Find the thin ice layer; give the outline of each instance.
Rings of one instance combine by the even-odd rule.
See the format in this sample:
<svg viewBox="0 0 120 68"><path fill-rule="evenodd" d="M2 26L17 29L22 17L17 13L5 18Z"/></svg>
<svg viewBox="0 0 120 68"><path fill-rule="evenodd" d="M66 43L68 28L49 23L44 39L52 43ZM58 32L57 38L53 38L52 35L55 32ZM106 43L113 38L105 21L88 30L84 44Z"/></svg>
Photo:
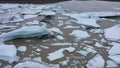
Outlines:
<svg viewBox="0 0 120 68"><path fill-rule="evenodd" d="M43 27L37 26L27 26L23 27L19 29L6 33L1 34L0 37L1 41L4 41L18 38L25 38L38 37L42 37L40 36L45 35L52 34L50 32L46 27L42 26Z"/></svg>

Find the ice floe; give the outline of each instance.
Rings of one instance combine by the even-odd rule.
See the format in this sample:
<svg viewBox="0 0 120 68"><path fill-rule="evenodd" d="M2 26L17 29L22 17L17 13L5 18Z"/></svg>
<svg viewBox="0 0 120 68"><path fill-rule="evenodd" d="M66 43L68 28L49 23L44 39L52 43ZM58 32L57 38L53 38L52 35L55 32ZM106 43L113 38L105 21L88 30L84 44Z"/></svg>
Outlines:
<svg viewBox="0 0 120 68"><path fill-rule="evenodd" d="M115 68L119 66L114 62L110 60L109 60L105 63L107 63L107 66L105 67L110 68Z"/></svg>
<svg viewBox="0 0 120 68"><path fill-rule="evenodd" d="M118 25L116 25L112 27L108 28L104 30L105 34L104 32L105 39L106 37L107 39L115 41L120 40L120 24Z"/></svg>
<svg viewBox="0 0 120 68"><path fill-rule="evenodd" d="M54 28L50 28L49 31L57 33L63 35L63 32L58 28L52 27Z"/></svg>
<svg viewBox="0 0 120 68"><path fill-rule="evenodd" d="M103 34L104 32L104 30L102 29L91 29L90 32L97 34Z"/></svg>
<svg viewBox="0 0 120 68"><path fill-rule="evenodd" d="M85 31L79 30L73 30L73 32L69 34L71 36L76 38L77 39L81 39L79 40L84 39L85 39L91 36Z"/></svg>
<svg viewBox="0 0 120 68"><path fill-rule="evenodd" d="M27 48L26 46L19 46L17 50L22 52L26 52Z"/></svg>
<svg viewBox="0 0 120 68"><path fill-rule="evenodd" d="M59 40L64 40L65 38L60 35L58 35L55 37Z"/></svg>
<svg viewBox="0 0 120 68"><path fill-rule="evenodd" d="M54 16L56 13L52 11L48 10L44 11L38 14L41 15L50 16Z"/></svg>
<svg viewBox="0 0 120 68"><path fill-rule="evenodd" d="M38 15L24 15L24 19L26 19L38 17Z"/></svg>
<svg viewBox="0 0 120 68"><path fill-rule="evenodd" d="M75 26L69 25L63 28L65 29L69 29L76 28L80 28L80 26Z"/></svg>
<svg viewBox="0 0 120 68"><path fill-rule="evenodd" d="M76 50L75 49L74 47L65 47L67 48L62 48L54 52L50 53L49 53L47 58L51 61L54 61L63 57L64 57L63 51L64 52L66 49L68 52L72 52Z"/></svg>
<svg viewBox="0 0 120 68"><path fill-rule="evenodd" d="M59 65L52 65L41 63L30 61L25 61L27 62L22 62L15 65L13 68L59 68Z"/></svg>
<svg viewBox="0 0 120 68"><path fill-rule="evenodd" d="M112 56L108 56L108 57L118 64L120 64L120 55L110 55Z"/></svg>
<svg viewBox="0 0 120 68"><path fill-rule="evenodd" d="M59 43L52 43L51 46L71 46L72 44L73 43L64 42L66 43L61 43L57 42Z"/></svg>
<svg viewBox="0 0 120 68"><path fill-rule="evenodd" d="M0 45L0 60L6 61L10 63L17 62L18 62L19 58L16 54L17 54L17 50L15 46L13 45Z"/></svg>
<svg viewBox="0 0 120 68"><path fill-rule="evenodd" d="M0 35L0 40L3 41L14 39L19 38L26 38L37 37L41 37L43 35L47 35L52 33L45 27L43 25L42 27L38 26L26 26L24 27L23 27L19 29L17 29L13 31L6 33Z"/></svg>
<svg viewBox="0 0 120 68"><path fill-rule="evenodd" d="M104 60L102 56L98 54L96 55L90 60L88 62L86 66L88 67L86 68L104 68L105 61Z"/></svg>

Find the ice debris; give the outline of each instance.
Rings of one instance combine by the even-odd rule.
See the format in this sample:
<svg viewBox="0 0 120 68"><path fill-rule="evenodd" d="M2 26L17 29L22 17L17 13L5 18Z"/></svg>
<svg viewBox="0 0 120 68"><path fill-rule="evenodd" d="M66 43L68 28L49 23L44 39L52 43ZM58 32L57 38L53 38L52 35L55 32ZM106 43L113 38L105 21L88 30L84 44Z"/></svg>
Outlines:
<svg viewBox="0 0 120 68"><path fill-rule="evenodd" d="M104 60L102 56L98 54L96 55L90 60L88 62L86 66L88 67L86 68L104 68L105 61Z"/></svg>
<svg viewBox="0 0 120 68"><path fill-rule="evenodd" d="M110 60L108 60L107 63L107 68L115 68L119 66L114 62Z"/></svg>
<svg viewBox="0 0 120 68"><path fill-rule="evenodd" d="M63 51L64 52L66 49L68 52L72 52L76 50L75 49L74 47L65 47L67 48L63 48L51 53L49 53L47 58L51 61L53 61L61 58L64 57Z"/></svg>
<svg viewBox="0 0 120 68"><path fill-rule="evenodd" d="M26 26L24 27L23 27L19 29L17 29L13 31L6 33L0 35L0 39L1 41L5 41L18 38L26 38L37 37L41 37L43 35L47 35L52 33L45 27L43 25L42 27L38 26Z"/></svg>
<svg viewBox="0 0 120 68"><path fill-rule="evenodd" d="M26 52L27 48L26 46L19 46L17 50L22 52Z"/></svg>
<svg viewBox="0 0 120 68"><path fill-rule="evenodd" d="M38 16L39 15L24 15L24 19L34 18Z"/></svg>
<svg viewBox="0 0 120 68"><path fill-rule="evenodd" d="M49 31L57 33L63 35L63 32L58 28L52 27L54 28L50 28Z"/></svg>
<svg viewBox="0 0 120 68"><path fill-rule="evenodd" d="M65 38L60 35L58 35L55 37L59 40L64 40Z"/></svg>
<svg viewBox="0 0 120 68"><path fill-rule="evenodd" d="M69 34L71 36L76 38L77 39L81 39L79 40L84 39L85 39L91 36L85 31L79 30L73 30L73 32Z"/></svg>
<svg viewBox="0 0 120 68"><path fill-rule="evenodd" d="M0 60L6 61L10 63L16 62L20 59L19 58L16 54L17 54L17 50L15 46L13 45L0 45Z"/></svg>
<svg viewBox="0 0 120 68"><path fill-rule="evenodd" d="M71 43L66 42L64 43L52 43L51 46L71 46L73 44Z"/></svg>
<svg viewBox="0 0 120 68"><path fill-rule="evenodd" d="M108 57L118 64L120 64L120 55L110 55L112 56L108 56Z"/></svg>
<svg viewBox="0 0 120 68"><path fill-rule="evenodd" d="M48 10L44 11L38 14L41 15L50 16L54 16L56 13L52 11Z"/></svg>
<svg viewBox="0 0 120 68"><path fill-rule="evenodd" d="M76 28L80 28L80 26L75 26L69 25L63 28L65 29L69 29Z"/></svg>
<svg viewBox="0 0 120 68"><path fill-rule="evenodd" d="M120 40L120 24L118 25L116 25L112 27L108 28L104 30L105 34L104 32L105 39L106 37L107 39L115 41Z"/></svg>

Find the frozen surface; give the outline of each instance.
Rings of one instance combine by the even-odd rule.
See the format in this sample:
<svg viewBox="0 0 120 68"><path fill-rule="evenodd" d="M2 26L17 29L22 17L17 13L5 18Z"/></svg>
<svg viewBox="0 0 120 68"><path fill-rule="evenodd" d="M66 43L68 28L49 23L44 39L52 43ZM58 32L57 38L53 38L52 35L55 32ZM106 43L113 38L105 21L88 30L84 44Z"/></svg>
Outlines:
<svg viewBox="0 0 120 68"><path fill-rule="evenodd" d="M69 25L63 28L65 29L69 29L76 28L80 28L80 26L75 26Z"/></svg>
<svg viewBox="0 0 120 68"><path fill-rule="evenodd" d="M0 45L0 60L6 61L10 63L16 62L20 59L19 58L16 54L17 54L17 50L15 46L13 45Z"/></svg>
<svg viewBox="0 0 120 68"><path fill-rule="evenodd" d="M104 30L105 34L104 35L107 39L115 41L118 40L120 40L120 24L118 25L116 25L112 27L108 28Z"/></svg>
<svg viewBox="0 0 120 68"><path fill-rule="evenodd" d="M51 53L49 53L47 58L51 61L53 61L61 58L64 57L63 51L64 52L66 50L70 52L76 51L75 50L75 48L73 47L65 47L67 48L63 48Z"/></svg>
<svg viewBox="0 0 120 68"><path fill-rule="evenodd" d="M120 43L118 43L112 42L114 43L110 43L114 46L109 50L108 54L109 52L109 55L118 55L116 54L120 55Z"/></svg>
<svg viewBox="0 0 120 68"><path fill-rule="evenodd" d="M91 36L85 31L79 30L73 30L73 32L69 34L71 36L76 38L77 39L81 39L79 40L84 39L85 39Z"/></svg>
<svg viewBox="0 0 120 68"><path fill-rule="evenodd" d="M40 36L45 35L52 34L50 32L46 27L42 26L43 27L37 26L27 26L23 27L19 29L6 33L0 35L0 40L3 41L14 39L19 38L25 38L38 37L42 37Z"/></svg>
<svg viewBox="0 0 120 68"><path fill-rule="evenodd" d="M96 34L100 34L104 33L104 30L103 29L93 29L89 31Z"/></svg>
<svg viewBox="0 0 120 68"><path fill-rule="evenodd" d="M22 52L26 52L27 48L26 46L19 46L17 50Z"/></svg>
<svg viewBox="0 0 120 68"><path fill-rule="evenodd" d="M110 60L111 59L118 64L120 64L120 55L115 55L113 56L109 56Z"/></svg>
<svg viewBox="0 0 120 68"><path fill-rule="evenodd" d="M59 35L55 37L59 40L64 40L65 38L60 35Z"/></svg>
<svg viewBox="0 0 120 68"><path fill-rule="evenodd" d="M95 44L96 47L104 47L104 46L97 42Z"/></svg>
<svg viewBox="0 0 120 68"><path fill-rule="evenodd" d="M23 19L22 18L18 13L13 19L11 22L20 22L25 20Z"/></svg>
<svg viewBox="0 0 120 68"><path fill-rule="evenodd" d="M24 15L24 19L34 18L38 16L39 15Z"/></svg>
<svg viewBox="0 0 120 68"><path fill-rule="evenodd" d="M114 68L118 66L116 63L110 60L108 60L107 63L107 67L110 68Z"/></svg>
<svg viewBox="0 0 120 68"><path fill-rule="evenodd" d="M104 60L102 56L98 54L96 55L90 60L88 62L86 66L88 67L86 68L104 68L105 61Z"/></svg>
<svg viewBox="0 0 120 68"><path fill-rule="evenodd" d="M52 32L53 32L63 35L63 32L58 28L53 27L53 28L48 29Z"/></svg>
<svg viewBox="0 0 120 68"><path fill-rule="evenodd" d="M49 10L47 11L48 10L41 12L39 15L51 16L54 16L56 13L52 11Z"/></svg>
<svg viewBox="0 0 120 68"><path fill-rule="evenodd" d="M59 68L59 65L50 65L42 63L39 63L31 61L25 61L27 62L23 62L19 63L12 68Z"/></svg>

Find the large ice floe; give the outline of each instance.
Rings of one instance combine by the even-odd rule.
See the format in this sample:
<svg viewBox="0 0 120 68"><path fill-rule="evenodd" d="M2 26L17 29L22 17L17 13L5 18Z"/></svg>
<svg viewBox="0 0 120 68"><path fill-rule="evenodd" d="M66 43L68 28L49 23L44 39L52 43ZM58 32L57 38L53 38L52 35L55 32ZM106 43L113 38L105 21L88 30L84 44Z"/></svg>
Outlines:
<svg viewBox="0 0 120 68"><path fill-rule="evenodd" d="M0 45L0 60L6 61L10 63L16 62L20 59L19 58L16 54L17 54L17 50L15 46L13 45Z"/></svg>
<svg viewBox="0 0 120 68"><path fill-rule="evenodd" d="M63 51L64 52L66 49L68 52L72 52L76 50L75 49L74 47L65 47L67 48L62 48L54 52L50 53L49 53L47 58L51 61L54 61L63 57L64 57Z"/></svg>
<svg viewBox="0 0 120 68"><path fill-rule="evenodd" d="M0 36L0 40L3 41L14 39L19 38L27 38L38 37L42 37L40 36L51 34L51 33L46 27L42 26L43 27L37 26L27 26L23 27L19 29L17 29L13 31L6 33L1 34Z"/></svg>
<svg viewBox="0 0 120 68"><path fill-rule="evenodd" d="M79 40L84 39L85 39L91 36L85 31L79 30L73 30L73 32L69 34L71 36L76 38L77 39L81 39Z"/></svg>
<svg viewBox="0 0 120 68"><path fill-rule="evenodd" d="M86 66L88 67L86 68L104 68L105 61L104 60L102 56L98 54L96 55L89 61L88 62Z"/></svg>
<svg viewBox="0 0 120 68"><path fill-rule="evenodd" d="M108 40L112 40L115 41L120 40L120 24L118 25L116 25L112 27L105 29L104 32L105 32L104 35Z"/></svg>

